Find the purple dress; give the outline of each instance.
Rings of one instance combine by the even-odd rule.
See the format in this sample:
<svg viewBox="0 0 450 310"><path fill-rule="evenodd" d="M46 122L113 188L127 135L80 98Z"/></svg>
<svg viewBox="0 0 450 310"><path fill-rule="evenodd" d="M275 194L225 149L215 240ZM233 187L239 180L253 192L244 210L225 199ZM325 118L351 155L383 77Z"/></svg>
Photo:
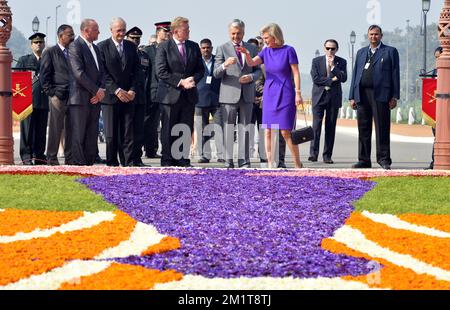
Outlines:
<svg viewBox="0 0 450 310"><path fill-rule="evenodd" d="M295 93L294 84L292 78L292 73L291 64L298 64L298 58L295 49L289 45L285 45L280 48L266 48L261 51L259 55L265 65L266 74L266 78L263 97L263 111L262 124L263 128L287 130L293 130L296 116Z"/></svg>

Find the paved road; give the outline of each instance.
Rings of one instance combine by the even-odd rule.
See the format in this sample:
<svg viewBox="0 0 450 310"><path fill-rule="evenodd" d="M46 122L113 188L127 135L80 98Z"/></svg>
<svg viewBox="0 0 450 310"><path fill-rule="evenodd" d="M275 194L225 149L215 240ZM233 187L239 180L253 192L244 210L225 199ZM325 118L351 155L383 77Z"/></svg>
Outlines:
<svg viewBox="0 0 450 310"><path fill-rule="evenodd" d="M417 138L392 135L391 149L393 162L392 169L422 169L428 166L431 159L432 142L432 138ZM342 127L338 127L335 150L333 158L335 165L328 165L321 162L313 163L309 163L307 160L309 152L309 143L301 146L301 158L307 168L350 168L353 163L357 161L357 133L356 128ZM16 164L21 164L19 154L19 144L18 135L15 133L15 160ZM222 167L222 164L218 164L216 160L212 160L211 164L197 164L195 158L192 162L194 166L203 167ZM144 162L155 167L159 166L159 160L144 159ZM259 158L253 158L252 163L253 167L260 168ZM105 144L99 144L101 157L105 157ZM287 161L288 167L293 167L292 160L288 153ZM375 157L375 148L372 152L373 161ZM373 167L379 167L374 161ZM373 140L373 146L375 146L375 140ZM323 150L323 145L320 149Z"/></svg>

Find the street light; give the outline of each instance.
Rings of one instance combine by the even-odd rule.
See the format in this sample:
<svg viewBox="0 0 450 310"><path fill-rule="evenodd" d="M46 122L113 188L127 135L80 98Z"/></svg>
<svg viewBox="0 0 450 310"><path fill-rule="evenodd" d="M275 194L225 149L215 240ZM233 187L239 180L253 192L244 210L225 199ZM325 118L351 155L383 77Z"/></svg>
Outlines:
<svg viewBox="0 0 450 310"><path fill-rule="evenodd" d="M51 16L47 16L46 21L46 31L45 35L46 33L46 37L48 37L48 23L51 18Z"/></svg>
<svg viewBox="0 0 450 310"><path fill-rule="evenodd" d="M424 51L423 70L423 74L426 74L427 70L427 13L429 12L431 3L431 0L422 0L422 7L424 26Z"/></svg>
<svg viewBox="0 0 450 310"><path fill-rule="evenodd" d="M58 9L61 8L61 5L57 5L55 9L55 30L56 42L58 42L57 29L58 31Z"/></svg>
<svg viewBox="0 0 450 310"><path fill-rule="evenodd" d="M37 16L33 19L32 24L32 29L33 33L37 33L39 30L40 22Z"/></svg>
<svg viewBox="0 0 450 310"><path fill-rule="evenodd" d="M352 31L350 35L350 42L352 46L352 72L353 74L354 66L354 46L356 42L356 35L355 31Z"/></svg>
<svg viewBox="0 0 450 310"><path fill-rule="evenodd" d="M315 53L315 56L316 58L320 56L320 51L317 49Z"/></svg>

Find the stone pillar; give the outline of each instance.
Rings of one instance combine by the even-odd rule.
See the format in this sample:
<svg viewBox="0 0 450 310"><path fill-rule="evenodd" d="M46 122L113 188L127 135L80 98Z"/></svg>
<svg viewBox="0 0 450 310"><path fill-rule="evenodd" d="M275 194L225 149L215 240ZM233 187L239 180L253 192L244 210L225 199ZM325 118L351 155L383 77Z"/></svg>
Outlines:
<svg viewBox="0 0 450 310"><path fill-rule="evenodd" d="M436 130L435 159L434 168L437 170L450 170L450 0L445 0L444 6L441 12L439 24L439 39L444 51L442 55L438 58L437 63L438 72L437 91Z"/></svg>
<svg viewBox="0 0 450 310"><path fill-rule="evenodd" d="M12 98L11 75L12 54L6 46L7 41L10 39L12 28L12 14L6 0L0 0L0 165L10 165L14 164L14 143L12 129L13 125L12 120Z"/></svg>

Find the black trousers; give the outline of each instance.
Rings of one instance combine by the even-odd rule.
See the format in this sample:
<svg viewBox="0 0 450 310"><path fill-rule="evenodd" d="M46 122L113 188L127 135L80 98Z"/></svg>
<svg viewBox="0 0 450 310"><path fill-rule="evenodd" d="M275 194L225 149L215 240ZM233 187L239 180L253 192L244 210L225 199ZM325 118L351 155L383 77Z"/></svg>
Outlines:
<svg viewBox="0 0 450 310"><path fill-rule="evenodd" d="M22 162L29 162L34 158L36 164L46 164L45 147L46 149L46 134L49 110L38 109L34 109L31 115L24 120L20 122L20 154Z"/></svg>
<svg viewBox="0 0 450 310"><path fill-rule="evenodd" d="M390 155L390 139L391 117L391 113L388 102L376 102L374 96L374 90L369 88L361 88L361 102L357 105L358 119L359 141L359 162L371 163L371 152L372 130L372 120L375 124L376 140L376 159L379 164L393 164Z"/></svg>
<svg viewBox="0 0 450 310"><path fill-rule="evenodd" d="M133 133L134 103L117 103L119 104L107 105L102 105L102 112L104 123L106 146L106 161L108 166L118 166L119 164L118 157L119 153L124 155L120 156L119 155L122 166L130 166L133 162L133 142L134 138Z"/></svg>
<svg viewBox="0 0 450 310"><path fill-rule="evenodd" d="M161 120L162 126L161 131L162 151L161 166L185 166L190 165L190 161L189 157L190 153L190 149L192 142L192 136L194 124L194 118L195 106L187 100L187 96L183 91L178 101L174 104L161 104ZM173 128L176 131L172 134ZM181 130L185 130L187 132L181 132Z"/></svg>
<svg viewBox="0 0 450 310"><path fill-rule="evenodd" d="M325 141L323 153L323 160L331 160L332 158L335 141L336 129L338 115L339 109L333 103L332 97L329 91L324 91L323 95L317 104L313 106L313 121L314 139L310 145L310 156L313 157L318 158L320 146L320 141L321 137L322 127L324 116L325 118Z"/></svg>
<svg viewBox="0 0 450 310"><path fill-rule="evenodd" d="M161 120L161 111L159 103L149 103L145 106L144 135L144 144L145 152L148 157L154 157L157 153L159 146L158 128Z"/></svg>
<svg viewBox="0 0 450 310"><path fill-rule="evenodd" d="M95 105L89 104L84 105L70 105L69 110L70 124L72 128L71 132L72 136L71 145L72 150L71 155L71 164L81 166L91 166L94 164L97 153L98 147L97 143L98 135L99 118L101 109L100 104Z"/></svg>
<svg viewBox="0 0 450 310"><path fill-rule="evenodd" d="M146 108L144 104L136 104L134 107L134 112L133 127L134 125L133 134L134 137L133 142L133 156L132 156L134 164L141 163L143 154L143 148L145 140L145 133L144 129L145 115L145 108Z"/></svg>

